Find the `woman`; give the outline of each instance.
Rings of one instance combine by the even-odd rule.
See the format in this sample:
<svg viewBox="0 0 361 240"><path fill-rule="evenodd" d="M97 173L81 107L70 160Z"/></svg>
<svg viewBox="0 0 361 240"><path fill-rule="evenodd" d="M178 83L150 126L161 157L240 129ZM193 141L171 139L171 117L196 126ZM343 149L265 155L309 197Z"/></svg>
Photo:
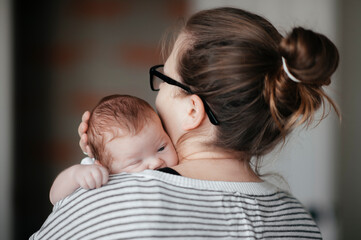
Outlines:
<svg viewBox="0 0 361 240"><path fill-rule="evenodd" d="M274 149L296 125L311 124L315 111L327 100L334 106L321 87L330 83L330 77L338 66L338 53L336 47L324 36L302 28L296 28L284 39L266 19L240 9L220 8L197 13L189 19L179 35L171 53L164 65L150 68L152 90L159 90L156 101L156 107L166 129L178 152L179 164L171 169L147 170L142 173L113 175L104 187L91 191L79 190L56 205L53 212L33 239L61 238L68 239L161 239L199 239L239 238L256 239L288 238L321 239L321 235L315 223L299 202L289 194L259 178L257 166L253 171L250 164L251 157L260 157ZM79 128L82 149L86 149L86 134L88 113Z"/></svg>

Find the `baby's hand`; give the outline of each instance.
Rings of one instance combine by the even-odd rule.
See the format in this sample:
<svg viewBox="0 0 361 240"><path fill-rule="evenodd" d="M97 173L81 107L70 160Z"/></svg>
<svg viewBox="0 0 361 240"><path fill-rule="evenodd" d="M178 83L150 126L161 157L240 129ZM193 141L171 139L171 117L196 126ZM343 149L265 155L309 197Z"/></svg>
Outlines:
<svg viewBox="0 0 361 240"><path fill-rule="evenodd" d="M80 186L81 187L85 189L91 189L98 188L107 183L108 181L109 174L108 170L104 167L100 165L96 164L92 164L90 165L76 165L78 166L75 172L74 173L74 178L75 180Z"/></svg>

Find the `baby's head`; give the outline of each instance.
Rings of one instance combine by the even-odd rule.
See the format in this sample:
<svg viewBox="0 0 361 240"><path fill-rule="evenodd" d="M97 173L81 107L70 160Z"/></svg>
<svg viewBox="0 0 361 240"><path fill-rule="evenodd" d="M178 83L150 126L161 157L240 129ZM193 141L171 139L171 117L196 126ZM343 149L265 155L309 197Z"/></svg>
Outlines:
<svg viewBox="0 0 361 240"><path fill-rule="evenodd" d="M170 167L176 165L178 161L176 152L170 139L165 132L158 116L151 106L145 101L136 97L125 95L112 95L103 98L93 110L89 120L88 133L88 142L95 158L113 174L123 172L139 172L146 169L155 169L165 167Z"/></svg>

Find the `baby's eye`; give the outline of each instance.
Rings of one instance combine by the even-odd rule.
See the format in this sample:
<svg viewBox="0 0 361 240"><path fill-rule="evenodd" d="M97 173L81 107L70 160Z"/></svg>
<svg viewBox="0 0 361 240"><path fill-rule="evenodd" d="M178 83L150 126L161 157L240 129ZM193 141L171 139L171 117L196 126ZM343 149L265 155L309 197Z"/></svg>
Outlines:
<svg viewBox="0 0 361 240"><path fill-rule="evenodd" d="M165 148L165 146L163 146L156 151L159 152L160 152L164 150Z"/></svg>

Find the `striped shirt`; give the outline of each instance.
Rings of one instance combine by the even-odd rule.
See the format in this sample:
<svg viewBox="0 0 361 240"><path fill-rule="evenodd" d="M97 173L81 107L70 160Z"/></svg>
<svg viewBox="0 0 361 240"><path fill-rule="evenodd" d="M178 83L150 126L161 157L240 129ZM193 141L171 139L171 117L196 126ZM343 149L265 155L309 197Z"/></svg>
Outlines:
<svg viewBox="0 0 361 240"><path fill-rule="evenodd" d="M322 239L320 232L314 221L300 203L288 193L281 190L268 182L252 183L212 181L199 180L146 169L144 172L129 174L123 173L110 176L109 183L98 189L89 190L79 189L55 205L53 211L38 232L31 236L30 240L41 239Z"/></svg>

